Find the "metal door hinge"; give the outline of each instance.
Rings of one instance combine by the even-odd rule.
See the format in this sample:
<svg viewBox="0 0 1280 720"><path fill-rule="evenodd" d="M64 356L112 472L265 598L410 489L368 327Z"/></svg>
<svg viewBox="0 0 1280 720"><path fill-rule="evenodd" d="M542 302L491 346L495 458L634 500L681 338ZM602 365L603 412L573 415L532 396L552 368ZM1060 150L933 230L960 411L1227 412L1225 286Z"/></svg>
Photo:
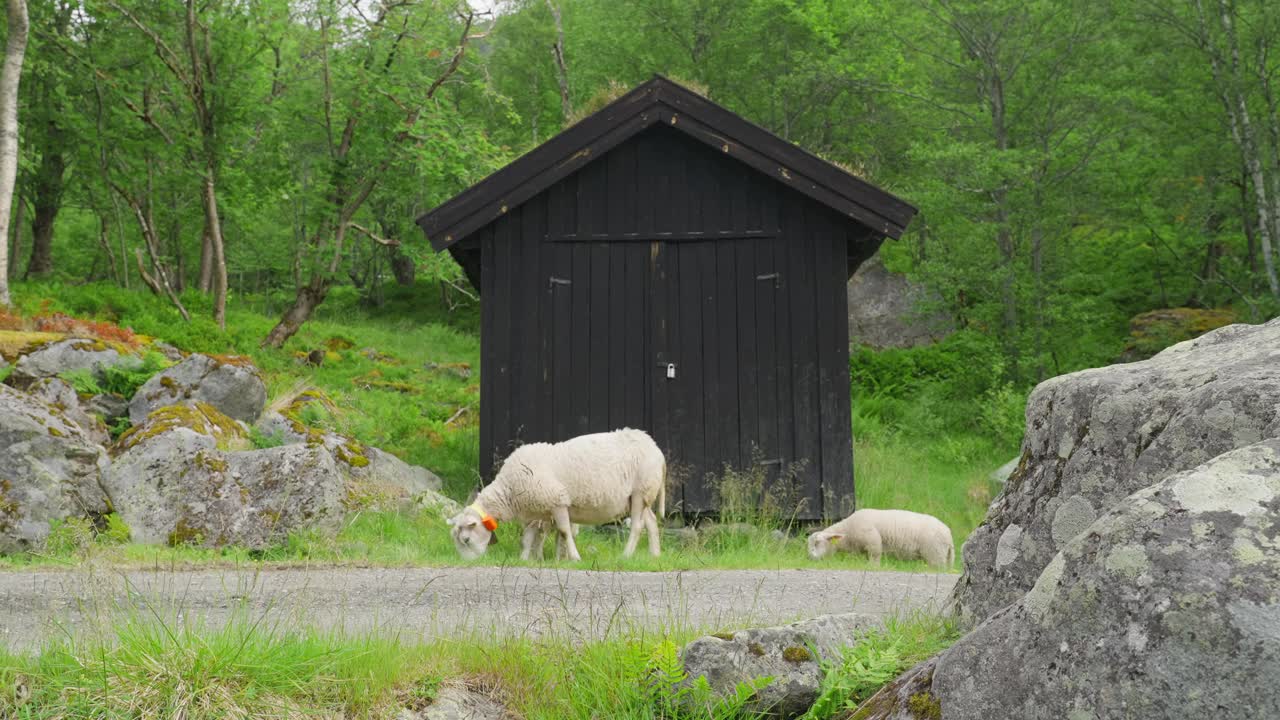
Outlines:
<svg viewBox="0 0 1280 720"><path fill-rule="evenodd" d="M756 276L756 280L760 281L765 280L772 280L775 288L780 288L782 284L781 275L778 271L777 272L762 274Z"/></svg>
<svg viewBox="0 0 1280 720"><path fill-rule="evenodd" d="M562 285L567 286L571 285L571 280L565 278L561 278L553 276L549 277L549 289L554 287L556 285Z"/></svg>

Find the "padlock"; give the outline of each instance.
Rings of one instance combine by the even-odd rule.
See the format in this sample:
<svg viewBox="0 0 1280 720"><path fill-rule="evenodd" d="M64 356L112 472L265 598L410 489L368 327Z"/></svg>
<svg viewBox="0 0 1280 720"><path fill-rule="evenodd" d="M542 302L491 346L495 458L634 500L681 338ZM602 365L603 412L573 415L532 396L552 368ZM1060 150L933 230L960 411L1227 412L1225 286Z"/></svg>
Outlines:
<svg viewBox="0 0 1280 720"><path fill-rule="evenodd" d="M674 379L676 376L676 367L675 363L668 363L667 368L667 375L666 375L668 379Z"/></svg>

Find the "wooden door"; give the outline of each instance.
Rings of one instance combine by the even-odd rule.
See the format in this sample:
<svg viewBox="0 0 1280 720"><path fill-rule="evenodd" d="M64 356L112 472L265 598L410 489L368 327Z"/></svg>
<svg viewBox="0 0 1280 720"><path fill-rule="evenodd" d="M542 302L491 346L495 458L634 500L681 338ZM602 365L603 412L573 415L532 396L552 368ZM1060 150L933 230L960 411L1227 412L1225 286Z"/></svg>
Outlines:
<svg viewBox="0 0 1280 720"><path fill-rule="evenodd" d="M686 512L716 511L715 483L727 467L742 468L762 462L771 481L786 461L784 437L789 437L791 405L779 377L790 357L779 351L778 300L784 280L776 266L779 242L772 238L741 238L710 241L654 242L651 247L653 292L651 423L655 439L667 455L670 473L678 485L672 496Z"/></svg>

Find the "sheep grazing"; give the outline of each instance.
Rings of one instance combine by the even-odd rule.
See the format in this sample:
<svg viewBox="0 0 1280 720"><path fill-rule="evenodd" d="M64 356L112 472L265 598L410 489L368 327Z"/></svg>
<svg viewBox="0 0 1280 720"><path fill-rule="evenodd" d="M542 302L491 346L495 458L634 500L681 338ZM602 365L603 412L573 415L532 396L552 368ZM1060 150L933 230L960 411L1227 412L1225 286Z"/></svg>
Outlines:
<svg viewBox="0 0 1280 720"><path fill-rule="evenodd" d="M808 551L811 558L820 559L840 550L865 553L874 564L879 565L882 553L905 560L922 559L934 567L950 569L954 562L954 545L951 531L945 523L930 515L901 510L862 509L825 529L811 534L808 539Z"/></svg>
<svg viewBox="0 0 1280 720"><path fill-rule="evenodd" d="M666 461L660 449L644 431L626 428L612 432L585 435L559 443L531 443L512 451L493 481L479 493L474 503L448 521L455 546L463 559L479 558L496 539L494 532L500 522L517 521L525 525L521 557L528 560L536 548L540 557L544 532L553 527L557 530L557 556L566 548L569 559L580 560L572 530L573 523L595 525L614 521L628 514L633 522L623 556L633 555L643 528L647 530L651 555L660 555L659 526L652 507L656 500L659 516L665 513Z"/></svg>

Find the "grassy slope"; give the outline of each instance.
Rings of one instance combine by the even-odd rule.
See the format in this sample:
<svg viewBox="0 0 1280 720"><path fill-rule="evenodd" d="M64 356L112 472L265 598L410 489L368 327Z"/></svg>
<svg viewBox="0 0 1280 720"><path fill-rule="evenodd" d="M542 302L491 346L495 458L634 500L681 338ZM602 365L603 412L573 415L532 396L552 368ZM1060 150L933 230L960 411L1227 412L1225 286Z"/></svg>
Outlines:
<svg viewBox="0 0 1280 720"><path fill-rule="evenodd" d="M250 355L264 372L272 398L309 382L332 396L341 410L331 421L338 430L437 472L446 480L445 492L462 500L476 483L479 342L475 307L450 314L440 309L434 287L392 291L387 304L378 310L362 309L349 289L338 290L284 350L259 349L258 343L275 320L265 299L238 299L228 311L228 332L220 332L208 317L208 300L191 292L184 298L193 314L192 323L184 323L173 309L157 298L107 285L18 284L14 298L24 315L59 312L107 319L188 350ZM980 520L993 489L984 477L1015 451L962 433L921 442L890 431L859 413L855 402L855 460L859 506L906 508L936 515L953 527L958 547ZM364 512L353 517L335 540L308 533L295 534L285 546L252 555L241 549L213 550L64 543L65 552L0 558L0 566L74 563L86 556L127 565L155 565L266 562L439 565L458 563L442 523L427 513ZM807 567L866 568L865 560L842 556L817 564L805 557L803 537L779 543L738 536L703 539L687 545L668 540L662 559L638 557L624 562L619 556L623 539L614 534L586 529L579 541L583 568L655 570L700 568ZM322 347L333 338L349 340L353 347L333 352L320 368L299 364L296 354ZM509 531L485 562L517 564L518 533ZM427 369L427 363L472 368L470 378L452 370ZM411 394L369 386L369 381L402 384ZM367 347L394 358L390 361L373 361L359 352ZM885 567L916 570L924 565L886 560ZM462 407L466 412L446 425ZM766 525L758 517L740 518Z"/></svg>

